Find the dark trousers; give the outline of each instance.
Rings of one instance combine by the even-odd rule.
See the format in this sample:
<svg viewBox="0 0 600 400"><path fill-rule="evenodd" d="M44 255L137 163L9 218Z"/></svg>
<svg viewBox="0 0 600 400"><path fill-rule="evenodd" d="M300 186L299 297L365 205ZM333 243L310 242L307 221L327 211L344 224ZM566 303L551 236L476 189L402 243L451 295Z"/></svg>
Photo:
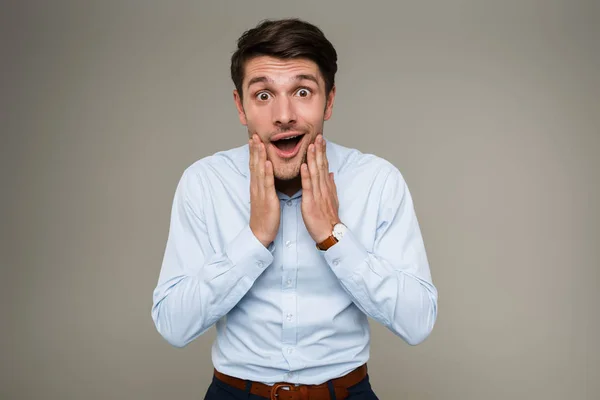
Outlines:
<svg viewBox="0 0 600 400"><path fill-rule="evenodd" d="M203 400L264 400L265 398L252 394L247 391L241 390L231 386L214 377ZM349 393L348 400L378 400L370 385L369 376L367 375L362 381L348 389ZM333 396L330 400L336 400Z"/></svg>

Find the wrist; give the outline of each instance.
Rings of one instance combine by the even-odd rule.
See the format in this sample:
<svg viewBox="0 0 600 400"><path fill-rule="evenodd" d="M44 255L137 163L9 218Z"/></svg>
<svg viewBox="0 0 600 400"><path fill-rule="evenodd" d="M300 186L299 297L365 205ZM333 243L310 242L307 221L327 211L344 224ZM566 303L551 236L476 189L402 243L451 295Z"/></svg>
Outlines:
<svg viewBox="0 0 600 400"><path fill-rule="evenodd" d="M337 222L331 222L330 225L323 227L319 234L314 237L316 243L320 243L322 242L331 236L332 236L334 226L338 223L339 223L339 219Z"/></svg>
<svg viewBox="0 0 600 400"><path fill-rule="evenodd" d="M341 240L348 229L343 223L337 221L332 227L327 235L328 236L323 236L322 240L317 240L316 243L318 249L322 250L326 250L336 244ZM321 239L321 237L318 238Z"/></svg>
<svg viewBox="0 0 600 400"><path fill-rule="evenodd" d="M257 240L266 248L271 244L273 240L272 239L268 239L267 236L264 235L250 227L251 230Z"/></svg>
<svg viewBox="0 0 600 400"><path fill-rule="evenodd" d="M331 236L332 231L330 230L328 231L315 237L315 242L317 243L321 243Z"/></svg>

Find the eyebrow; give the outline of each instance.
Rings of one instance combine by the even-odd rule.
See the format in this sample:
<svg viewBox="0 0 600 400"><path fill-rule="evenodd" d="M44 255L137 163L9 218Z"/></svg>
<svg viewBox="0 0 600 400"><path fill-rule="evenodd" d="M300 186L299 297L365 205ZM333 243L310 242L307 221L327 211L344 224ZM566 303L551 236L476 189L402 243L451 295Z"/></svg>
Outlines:
<svg viewBox="0 0 600 400"><path fill-rule="evenodd" d="M250 79L247 85L247 89L248 88L252 85L258 83L273 83L275 82L271 79L265 76L258 76ZM312 81L319 86L319 84L318 80L314 75L310 74L298 74L291 79L294 80L299 81L303 80L307 80Z"/></svg>

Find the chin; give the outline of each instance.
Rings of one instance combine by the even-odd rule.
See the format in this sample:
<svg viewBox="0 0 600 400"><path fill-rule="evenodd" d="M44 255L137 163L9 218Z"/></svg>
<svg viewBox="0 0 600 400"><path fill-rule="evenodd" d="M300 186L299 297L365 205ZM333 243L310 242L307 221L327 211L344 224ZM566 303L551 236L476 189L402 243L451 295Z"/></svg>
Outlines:
<svg viewBox="0 0 600 400"><path fill-rule="evenodd" d="M282 181L288 181L300 177L300 164L296 165L285 165L278 168L274 170L274 175L275 179Z"/></svg>
<svg viewBox="0 0 600 400"><path fill-rule="evenodd" d="M274 175L275 179L282 181L287 181L295 179L300 177L300 168L302 163L306 162L307 158L307 149L302 151L295 157L287 161L280 160L280 159L275 162L279 165L274 165Z"/></svg>

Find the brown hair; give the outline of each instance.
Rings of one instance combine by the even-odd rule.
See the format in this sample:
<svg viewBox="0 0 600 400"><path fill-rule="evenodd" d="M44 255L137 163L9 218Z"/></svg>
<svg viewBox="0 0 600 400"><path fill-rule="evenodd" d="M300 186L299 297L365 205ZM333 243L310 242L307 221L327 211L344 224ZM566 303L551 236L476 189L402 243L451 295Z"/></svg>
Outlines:
<svg viewBox="0 0 600 400"><path fill-rule="evenodd" d="M335 74L337 70L337 55L336 50L320 29L314 25L296 18L274 20L264 20L255 27L243 33L237 42L237 49L231 57L231 77L238 92L242 97L242 84L244 77L244 65L250 59L256 56L265 55L283 59L304 58L311 60L317 64L325 82L325 93L329 94L334 85Z"/></svg>

